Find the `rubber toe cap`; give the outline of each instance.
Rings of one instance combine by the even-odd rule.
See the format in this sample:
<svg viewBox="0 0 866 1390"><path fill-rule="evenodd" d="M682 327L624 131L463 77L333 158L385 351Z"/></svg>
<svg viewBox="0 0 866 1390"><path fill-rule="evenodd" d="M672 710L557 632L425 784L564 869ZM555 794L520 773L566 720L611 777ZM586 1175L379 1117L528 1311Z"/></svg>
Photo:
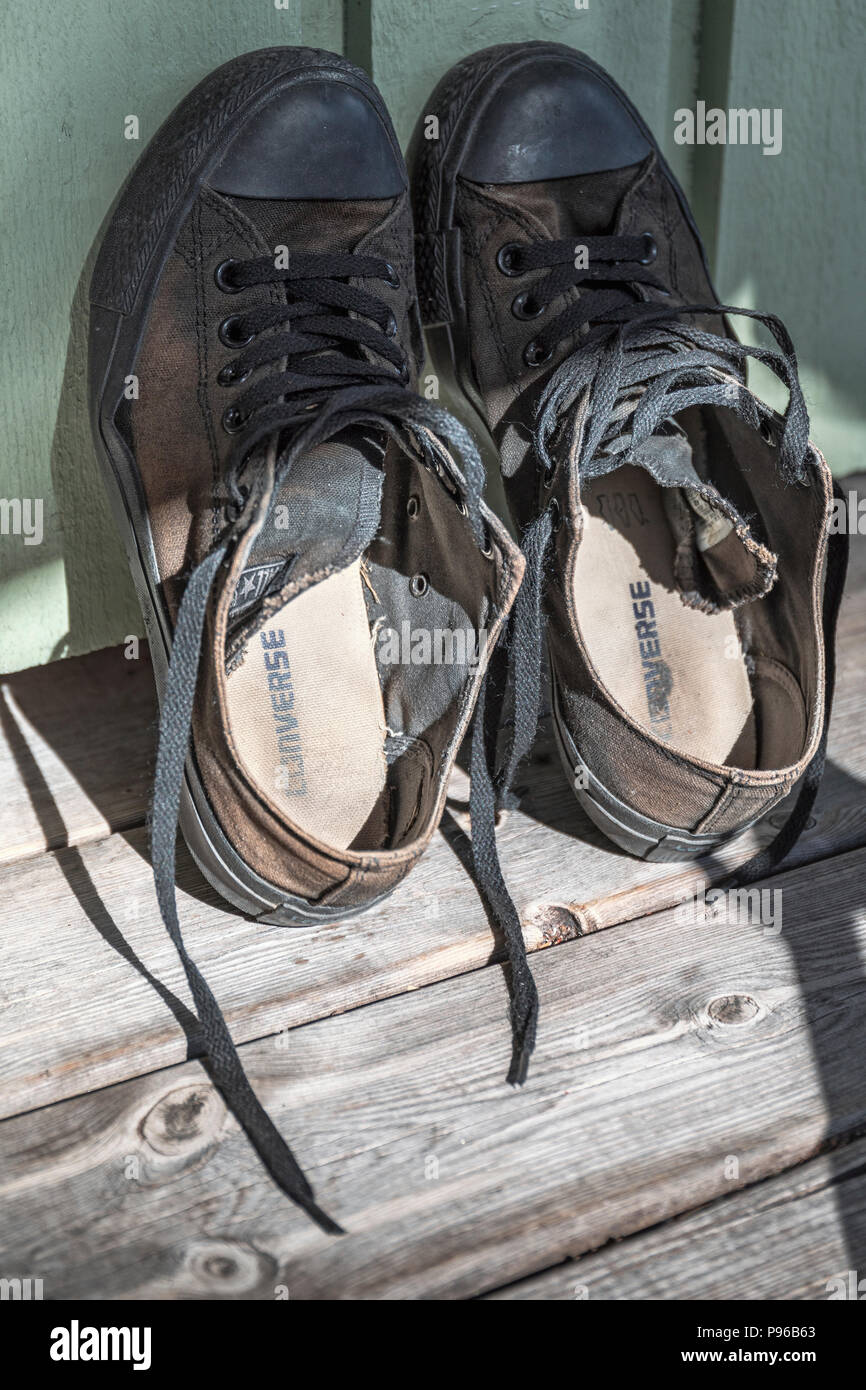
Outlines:
<svg viewBox="0 0 866 1390"><path fill-rule="evenodd" d="M599 74L565 55L536 56L512 69L495 90L480 116L460 172L468 179L480 183L523 183L625 168L644 159L651 149L645 134L615 88Z"/></svg>
<svg viewBox="0 0 866 1390"><path fill-rule="evenodd" d="M276 93L266 105L251 116L229 146L207 183L217 192L235 196L280 199L326 199L349 200L395 197L407 186L402 156L377 109L362 91L337 77L319 77L292 84Z"/></svg>

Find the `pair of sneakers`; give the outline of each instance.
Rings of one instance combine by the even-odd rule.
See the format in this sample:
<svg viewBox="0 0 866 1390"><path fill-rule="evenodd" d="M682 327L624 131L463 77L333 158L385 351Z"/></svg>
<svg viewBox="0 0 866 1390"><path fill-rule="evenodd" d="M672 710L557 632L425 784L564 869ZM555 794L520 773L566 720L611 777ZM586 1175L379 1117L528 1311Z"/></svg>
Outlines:
<svg viewBox="0 0 866 1390"><path fill-rule="evenodd" d="M554 44L532 43L488 49L463 61L440 82L418 124L407 169L381 96L365 74L337 55L298 47L263 50L232 60L201 83L168 119L134 168L106 231L91 283L90 392L95 440L144 614L162 706L152 814L153 863L160 909L191 983L211 1075L278 1184L326 1230L337 1231L248 1083L219 1007L181 939L174 887L177 825L206 878L233 906L267 923L331 923L380 902L418 862L442 816L450 770L471 722L471 834L477 884L509 948L514 1044L510 1080L522 1082L536 1032L537 1001L519 923L496 857L495 814L534 739L547 649L557 741L579 798L593 820L624 849L650 859L707 853L767 813L800 781L801 792L783 833L744 872L766 874L797 839L820 781L832 690L833 630L845 572L842 553L826 554L833 482L811 442L792 345L780 321L763 315L777 350L741 346L715 297L690 209L646 125L613 81L584 55ZM419 387L425 325L439 376L450 374L495 441L519 548L483 500L485 473L472 434ZM747 357L771 367L790 392L781 418L747 388Z"/></svg>

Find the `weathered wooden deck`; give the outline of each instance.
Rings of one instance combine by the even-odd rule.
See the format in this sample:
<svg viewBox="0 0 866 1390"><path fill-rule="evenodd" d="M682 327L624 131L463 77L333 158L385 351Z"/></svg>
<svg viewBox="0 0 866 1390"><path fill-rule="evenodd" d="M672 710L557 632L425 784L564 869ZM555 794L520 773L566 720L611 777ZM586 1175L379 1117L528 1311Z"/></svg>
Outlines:
<svg viewBox="0 0 866 1390"><path fill-rule="evenodd" d="M701 866L644 865L613 850L579 813L548 738L542 742L500 839L504 867L525 922L544 1013L528 1086L516 1093L504 1084L509 1054L506 985L481 904L463 867L466 789L458 780L445 826L420 868L379 912L335 926L295 931L252 924L223 909L184 853L180 859L180 908L188 943L224 1008L254 1085L294 1147L324 1206L350 1230L342 1240L325 1237L277 1192L189 1050L194 1027L185 980L155 908L144 824L154 753L155 702L147 660L126 661L121 648L2 679L0 746L0 1275L43 1278L45 1298L275 1298L418 1298L575 1299L824 1298L835 1274L866 1269L866 700L864 685L866 546L855 538L839 643L839 683L828 770L811 826L772 888L782 890L783 928L677 922L674 905L704 872Z"/></svg>

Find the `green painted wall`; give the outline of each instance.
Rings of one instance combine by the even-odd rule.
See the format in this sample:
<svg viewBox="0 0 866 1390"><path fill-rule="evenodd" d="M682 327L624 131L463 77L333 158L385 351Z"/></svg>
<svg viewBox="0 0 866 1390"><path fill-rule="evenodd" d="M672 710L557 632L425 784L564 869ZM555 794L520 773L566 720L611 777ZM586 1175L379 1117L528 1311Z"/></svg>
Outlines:
<svg viewBox="0 0 866 1390"><path fill-rule="evenodd" d="M84 400L85 296L97 233L128 170L152 133L184 93L214 66L239 52L279 42L343 49L374 72L404 140L440 73L464 53L496 42L545 37L586 49L626 87L662 141L717 252L719 290L728 297L774 309L789 322L798 344L818 441L839 473L860 467L864 423L861 266L866 190L862 155L865 10L853 0L590 0L585 10L568 0L510 0L473 4L449 0L294 0L196 0L80 0L76 6L45 0L40 5L5 7L0 22L0 186L6 332L0 335L0 498L43 498L44 543L28 547L21 536L0 536L0 672L115 643L142 625L92 456ZM729 87L733 104L784 107L784 152L773 160L753 149L697 150L673 144L673 112L704 94L726 105ZM140 117L141 141L125 141L122 121L130 113Z"/></svg>
<svg viewBox="0 0 866 1390"><path fill-rule="evenodd" d="M343 28L342 0L289 0L289 10L277 9L273 0L136 0L80 0L74 4L43 0L32 4L4 4L0 21L0 257L6 330L0 334L0 498L44 498L44 542L27 547L19 535L0 536L0 672L110 645L142 630L140 614L92 452L85 400L86 297L97 235L125 177L152 134L188 89L223 61L245 50L282 43L341 48ZM124 139L124 117L139 116L140 141Z"/></svg>
<svg viewBox="0 0 866 1390"><path fill-rule="evenodd" d="M866 352L863 239L866 222L866 98L866 7L858 0L736 0L731 32L727 105L783 109L781 153L767 157L751 145L703 152L720 165L716 262L716 287L726 302L776 312L786 324L796 345L802 383L812 419L812 436L838 475L866 467ZM752 383L778 406L786 399L772 378L759 370ZM742 336L752 342L755 336L744 328Z"/></svg>

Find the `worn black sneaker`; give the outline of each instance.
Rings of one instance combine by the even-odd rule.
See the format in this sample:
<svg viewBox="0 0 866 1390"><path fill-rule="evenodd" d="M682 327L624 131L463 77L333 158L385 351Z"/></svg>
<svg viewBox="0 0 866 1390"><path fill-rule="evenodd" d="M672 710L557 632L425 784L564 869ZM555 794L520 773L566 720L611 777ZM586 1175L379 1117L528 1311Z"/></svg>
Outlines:
<svg viewBox="0 0 866 1390"><path fill-rule="evenodd" d="M611 78L583 54L550 43L489 48L454 67L434 91L417 126L411 156L421 308L440 371L451 372L488 427L500 453L506 493L528 566L514 620L515 734L503 768L502 791L531 742L537 717L542 618L546 619L556 730L567 770L585 810L611 838L634 855L666 860L708 853L762 817L800 783L797 806L779 837L740 877L758 877L787 854L806 821L823 769L832 694L835 620L844 580L845 542L834 544L825 580L832 482L825 460L811 443L792 343L776 317L755 314L776 339L777 351L746 348L737 341L723 315L742 312L718 305L692 214L649 129ZM788 410L780 417L747 388L745 370L749 356L769 366L789 388Z"/></svg>
<svg viewBox="0 0 866 1390"><path fill-rule="evenodd" d="M90 387L95 440L144 613L162 707L152 818L153 860L160 911L184 964L200 1017L210 1073L278 1183L327 1230L337 1229L315 1204L309 1185L249 1086L218 1005L183 946L175 901L175 841L178 821L200 869L229 903L260 920L285 925L332 922L372 905L403 880L424 851L442 815L449 773L482 687L487 662L520 582L523 559L481 499L484 469L466 429L413 390L422 354L406 169L383 101L368 77L339 56L308 49L270 49L236 58L209 76L170 116L136 166L106 232L91 284ZM492 796L482 763L471 803L480 865L497 888ZM404 631L451 639L443 660L406 655ZM526 970L512 908L510 945Z"/></svg>

